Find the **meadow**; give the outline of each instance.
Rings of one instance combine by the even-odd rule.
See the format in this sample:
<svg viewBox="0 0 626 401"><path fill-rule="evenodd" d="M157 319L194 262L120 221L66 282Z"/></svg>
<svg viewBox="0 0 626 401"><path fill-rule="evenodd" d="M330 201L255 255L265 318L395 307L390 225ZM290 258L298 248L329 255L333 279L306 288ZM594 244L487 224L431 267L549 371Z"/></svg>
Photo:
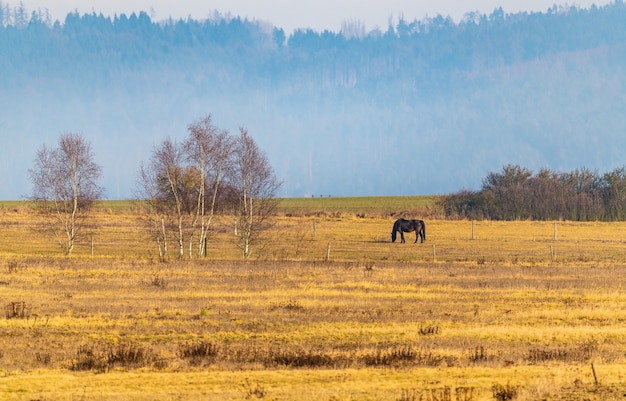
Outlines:
<svg viewBox="0 0 626 401"><path fill-rule="evenodd" d="M392 197L386 198L320 198L301 200L282 200L272 228L253 251L251 260L243 261L235 244L232 218L223 215L216 223L206 259L159 261L137 209L130 202L105 202L96 209L93 222L72 257L63 257L53 239L43 231L25 203L0 203L0 300L5 313L0 318L0 399L7 400L425 400L622 400L626 394L626 263L626 224L620 223L446 221L438 216L430 198ZM398 215L421 217L427 222L427 242L414 244L415 234L407 234L407 243L390 243L390 228Z"/></svg>

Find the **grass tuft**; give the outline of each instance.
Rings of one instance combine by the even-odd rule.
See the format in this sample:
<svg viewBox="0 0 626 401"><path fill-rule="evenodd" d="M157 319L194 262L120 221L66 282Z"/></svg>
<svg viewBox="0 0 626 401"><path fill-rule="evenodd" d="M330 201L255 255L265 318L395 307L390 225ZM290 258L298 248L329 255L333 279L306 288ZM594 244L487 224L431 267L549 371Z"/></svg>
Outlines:
<svg viewBox="0 0 626 401"><path fill-rule="evenodd" d="M31 308L26 302L22 301L12 302L5 306L5 315L6 319L26 319L30 317L31 313Z"/></svg>
<svg viewBox="0 0 626 401"><path fill-rule="evenodd" d="M445 363L449 366L454 365L455 358L451 356L442 356L432 352L419 350L409 345L398 345L381 349L377 349L374 353L363 356L362 361L366 366L377 367L423 366L428 367L436 367Z"/></svg>
<svg viewBox="0 0 626 401"><path fill-rule="evenodd" d="M205 362L212 363L219 353L219 348L215 343L208 341L200 341L178 345L177 356L180 358L188 361L191 366L198 366Z"/></svg>
<svg viewBox="0 0 626 401"><path fill-rule="evenodd" d="M96 373L104 373L107 369L107 365L105 359L97 354L93 346L85 345L81 345L77 351L76 358L72 360L69 369L72 371L92 371Z"/></svg>
<svg viewBox="0 0 626 401"><path fill-rule="evenodd" d="M96 373L104 373L117 367L122 367L128 369L135 369L150 366L159 360L151 349L132 343L121 343L99 348L93 345L81 345L77 351L76 356L71 362L69 369L72 371L92 371Z"/></svg>
<svg viewBox="0 0 626 401"><path fill-rule="evenodd" d="M598 345L596 341L588 341L578 346L572 347L544 348L534 348L530 349L527 358L530 363L536 364L548 361L577 362L586 362L598 353Z"/></svg>
<svg viewBox="0 0 626 401"><path fill-rule="evenodd" d="M241 385L244 395L244 399L252 399L254 398L261 399L266 397L266 391L265 387L257 383L253 385L250 382L247 377Z"/></svg>
<svg viewBox="0 0 626 401"><path fill-rule="evenodd" d="M425 326L420 325L419 329L418 330L418 334L421 336L425 336L436 335L440 334L440 330L439 326L435 326L431 325Z"/></svg>
<svg viewBox="0 0 626 401"><path fill-rule="evenodd" d="M496 384L492 386L492 390L493 398L497 401L510 401L516 399L518 395L519 391L519 386L515 386L508 384L506 385Z"/></svg>

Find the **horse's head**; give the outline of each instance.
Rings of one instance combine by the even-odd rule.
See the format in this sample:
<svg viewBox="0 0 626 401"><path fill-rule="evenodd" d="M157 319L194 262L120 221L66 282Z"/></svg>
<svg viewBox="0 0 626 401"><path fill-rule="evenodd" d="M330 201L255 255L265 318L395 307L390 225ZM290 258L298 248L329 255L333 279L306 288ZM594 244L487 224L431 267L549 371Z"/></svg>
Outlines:
<svg viewBox="0 0 626 401"><path fill-rule="evenodd" d="M396 238L397 235L396 230L393 230L391 234L391 238L392 242L395 242Z"/></svg>

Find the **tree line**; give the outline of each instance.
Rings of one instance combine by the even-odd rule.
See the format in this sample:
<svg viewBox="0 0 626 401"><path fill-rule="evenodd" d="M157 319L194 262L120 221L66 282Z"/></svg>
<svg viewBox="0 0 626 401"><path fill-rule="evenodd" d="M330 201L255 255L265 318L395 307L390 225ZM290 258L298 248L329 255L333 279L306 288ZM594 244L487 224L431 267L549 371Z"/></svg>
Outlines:
<svg viewBox="0 0 626 401"><path fill-rule="evenodd" d="M477 191L464 190L440 197L438 201L447 218L489 219L498 220L561 220L584 221L626 221L626 169L622 167L603 174L583 168L568 172L559 172L548 169L542 169L535 173L528 169L517 165L505 165L501 172L490 172L483 180L481 189Z"/></svg>
<svg viewBox="0 0 626 401"><path fill-rule="evenodd" d="M617 0L609 5L598 7L594 5L587 9L569 5L553 6L545 12L524 12L509 14L499 7L489 15L470 11L459 23L441 15L408 21L401 16L386 27L376 27L368 31L360 21L344 22L340 32L299 29L287 36L282 28L247 19L217 12L205 20L188 19L153 21L146 12L117 15L110 17L94 12L90 14L69 13L63 21L52 21L46 9L29 12L22 3L13 8L0 0L0 53L5 55L3 70L18 74L25 65L39 66L43 60L57 72L63 72L68 58L81 59L87 73L95 68L105 69L112 63L122 63L130 66L143 65L173 59L217 62L246 70L254 81L286 75L297 78L303 74L316 77L334 86L352 86L355 82L372 83L382 77L393 80L400 79L419 71L420 85L428 85L436 76L435 85L454 71L470 71L484 67L496 67L528 61L565 51L577 51L622 43L626 30L626 6L622 0Z"/></svg>
<svg viewBox="0 0 626 401"><path fill-rule="evenodd" d="M244 258L249 258L253 246L268 227L268 217L274 213L277 201L275 195L281 184L276 178L266 156L245 128L241 127L237 136L213 125L211 114L188 126L188 136L182 143L167 138L154 147L150 159L139 167L137 183L137 202L145 212L147 229L156 243L162 261L172 254L179 258L205 257L212 228L212 220L217 213L228 213L235 216L238 227L237 243ZM81 237L94 203L101 198L104 189L98 185L103 169L95 162L90 143L81 134L65 133L60 136L57 146L52 148L44 145L37 151L34 166L29 171L32 184L30 199L66 255L71 254L75 244Z"/></svg>

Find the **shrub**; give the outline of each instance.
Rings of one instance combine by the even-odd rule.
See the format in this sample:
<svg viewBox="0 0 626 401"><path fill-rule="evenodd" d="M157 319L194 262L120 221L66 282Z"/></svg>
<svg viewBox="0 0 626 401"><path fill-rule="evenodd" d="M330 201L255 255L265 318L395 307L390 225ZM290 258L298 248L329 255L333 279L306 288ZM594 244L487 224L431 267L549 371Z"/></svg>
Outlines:
<svg viewBox="0 0 626 401"><path fill-rule="evenodd" d="M509 401L515 399L517 396L519 391L519 387L508 384L504 386L500 384L495 384L497 385L492 386L492 392L493 396L496 401Z"/></svg>
<svg viewBox="0 0 626 401"><path fill-rule="evenodd" d="M204 361L208 361L210 362L214 360L218 354L218 346L211 342L205 341L196 342L178 345L177 356L180 358L188 361L193 366L198 366Z"/></svg>
<svg viewBox="0 0 626 401"><path fill-rule="evenodd" d="M30 317L31 309L23 300L18 302L11 302L5 306L5 315L7 319L17 318L22 319Z"/></svg>

